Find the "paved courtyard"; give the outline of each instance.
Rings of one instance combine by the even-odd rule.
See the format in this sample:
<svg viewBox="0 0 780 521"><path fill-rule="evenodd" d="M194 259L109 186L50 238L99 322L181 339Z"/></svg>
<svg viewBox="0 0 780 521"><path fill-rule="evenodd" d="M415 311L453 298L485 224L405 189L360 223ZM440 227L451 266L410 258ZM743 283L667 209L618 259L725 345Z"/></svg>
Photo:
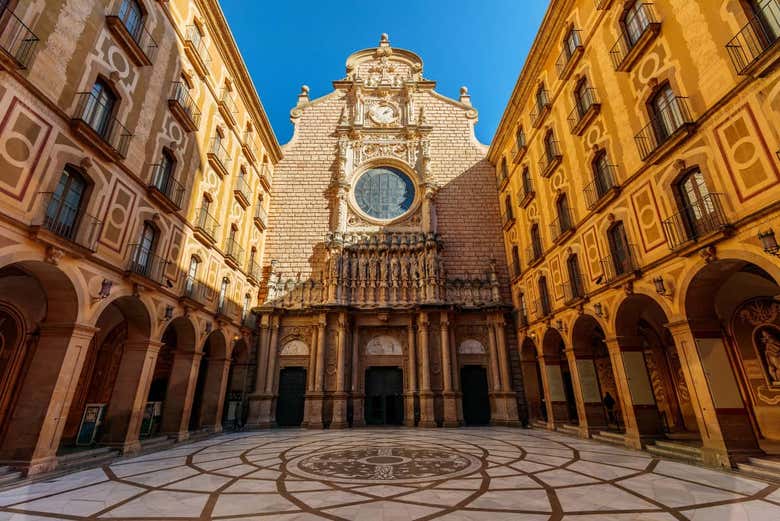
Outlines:
<svg viewBox="0 0 780 521"><path fill-rule="evenodd" d="M106 519L185 520L224 519L249 520L318 520L403 521L415 519L464 520L639 520L658 521L674 519L776 521L780 518L780 492L776 486L715 471L649 457L644 454L544 431L495 428L448 430L270 431L227 435L77 473L0 492L0 520Z"/></svg>

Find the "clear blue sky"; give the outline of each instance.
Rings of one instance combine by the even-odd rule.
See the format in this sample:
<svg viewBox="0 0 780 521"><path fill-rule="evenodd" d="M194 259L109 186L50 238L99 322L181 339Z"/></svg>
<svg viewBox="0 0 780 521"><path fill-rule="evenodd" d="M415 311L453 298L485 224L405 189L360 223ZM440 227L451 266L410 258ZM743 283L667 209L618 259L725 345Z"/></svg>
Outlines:
<svg viewBox="0 0 780 521"><path fill-rule="evenodd" d="M392 46L410 50L420 55L424 62L424 76L438 82L437 92L457 99L461 85L468 85L474 105L480 113L476 136L485 144L491 141L522 66L548 4L548 0L397 0L386 2L347 0L221 0L221 4L252 76L280 143L287 143L292 133L289 114L302 84L310 85L312 99L332 91L331 81L344 77L346 59L353 51L377 46L381 32L388 32Z"/></svg>

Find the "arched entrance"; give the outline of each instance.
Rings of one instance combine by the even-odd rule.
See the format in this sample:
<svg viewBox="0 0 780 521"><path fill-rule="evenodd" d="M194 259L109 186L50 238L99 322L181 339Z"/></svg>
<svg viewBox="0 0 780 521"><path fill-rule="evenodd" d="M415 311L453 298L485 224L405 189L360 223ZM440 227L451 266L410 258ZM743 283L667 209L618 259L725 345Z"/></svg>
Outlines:
<svg viewBox="0 0 780 521"><path fill-rule="evenodd" d="M607 348L604 331L596 319L588 315L581 315L575 322L572 331L572 340L588 426L591 429L623 431L621 408L619 396L611 361Z"/></svg>
<svg viewBox="0 0 780 521"><path fill-rule="evenodd" d="M137 448L141 427L139 405L136 399L139 392L146 398L151 381L145 371L148 353L157 354L157 347L150 348L151 322L147 309L137 296L123 296L114 300L103 309L96 323L98 329L87 351L61 441L61 450L66 451L93 446L98 443L115 445L123 449Z"/></svg>
<svg viewBox="0 0 780 521"><path fill-rule="evenodd" d="M197 431L219 432L222 428L221 419L230 362L227 343L223 332L219 330L210 333L204 343L197 376L189 421L189 431Z"/></svg>
<svg viewBox="0 0 780 521"><path fill-rule="evenodd" d="M542 381L542 377L538 358L536 346L531 338L526 337L523 341L520 354L520 362L523 380L524 390L528 408L528 417L527 421L529 424L539 420L547 422L547 410Z"/></svg>
<svg viewBox="0 0 780 521"><path fill-rule="evenodd" d="M699 439L696 417L678 353L672 336L665 326L670 322L664 311L656 301L646 295L634 294L626 298L619 307L616 314L616 331L637 425L639 435L647 437L665 436L676 439Z"/></svg>
<svg viewBox="0 0 780 521"><path fill-rule="evenodd" d="M277 401L276 418L277 425L283 427L298 427L302 425L304 419L305 401L307 374L306 368L292 366L281 368L279 376L279 397Z"/></svg>
<svg viewBox="0 0 780 521"><path fill-rule="evenodd" d="M730 453L753 452L759 447L768 453L780 454L780 301L776 300L780 292L780 285L768 272L753 263L734 259L721 259L706 265L693 277L685 295L685 309L688 322L712 396L712 400L725 444Z"/></svg>
<svg viewBox="0 0 780 521"><path fill-rule="evenodd" d="M484 342L475 338L467 338L460 342L457 348L457 359L460 369L458 381L463 394L461 400L463 422L467 425L488 425L491 420L491 408L488 369L489 362Z"/></svg>
<svg viewBox="0 0 780 521"><path fill-rule="evenodd" d="M555 423L566 423L577 425L579 421L571 374L565 351L565 343L559 332L555 329L551 328L546 332L542 343L543 347L544 363L548 381L549 395Z"/></svg>
<svg viewBox="0 0 780 521"><path fill-rule="evenodd" d="M248 411L247 397L252 391L254 381L250 359L250 353L248 345L244 338L240 338L235 343L232 351L230 368L223 412L223 427L231 429L238 429L244 425Z"/></svg>
<svg viewBox="0 0 780 521"><path fill-rule="evenodd" d="M77 323L79 300L75 289L68 276L53 264L36 261L24 261L0 268L0 460L27 467L30 473L52 470L56 465L55 453L65 423L60 418L70 405L69 383L81 368L82 359L78 354L89 345L95 328ZM50 403L56 399L57 407L50 407Z"/></svg>

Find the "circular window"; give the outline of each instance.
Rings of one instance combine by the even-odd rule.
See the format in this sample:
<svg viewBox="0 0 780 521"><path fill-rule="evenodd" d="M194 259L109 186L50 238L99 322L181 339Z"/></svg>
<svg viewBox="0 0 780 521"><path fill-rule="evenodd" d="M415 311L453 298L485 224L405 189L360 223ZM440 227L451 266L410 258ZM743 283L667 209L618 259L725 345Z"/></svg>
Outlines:
<svg viewBox="0 0 780 521"><path fill-rule="evenodd" d="M390 220L399 217L407 212L412 206L415 196L415 189L412 180L405 174L396 168L388 167L381 167L371 169L362 174L355 185L355 199L358 206L364 213L373 218L383 220Z"/></svg>

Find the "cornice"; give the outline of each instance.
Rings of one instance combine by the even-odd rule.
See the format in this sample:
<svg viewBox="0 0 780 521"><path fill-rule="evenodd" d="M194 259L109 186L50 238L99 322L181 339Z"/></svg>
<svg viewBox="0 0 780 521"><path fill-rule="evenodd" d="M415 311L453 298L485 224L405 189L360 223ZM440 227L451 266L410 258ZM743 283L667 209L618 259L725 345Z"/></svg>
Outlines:
<svg viewBox="0 0 780 521"><path fill-rule="evenodd" d="M518 114L524 107L527 100L531 96L541 72L546 59L551 50L554 43L559 41L558 34L565 25L566 20L576 0L551 0L531 48L524 64L492 141L488 153L488 158L494 165L498 162L506 141L514 138L514 123L519 119Z"/></svg>
<svg viewBox="0 0 780 521"><path fill-rule="evenodd" d="M217 0L195 0L201 14L204 18L209 29L209 35L231 73L231 79L238 88L239 93L244 93L243 100L253 119L260 123L260 130L268 149L273 164L278 163L282 157L282 151L256 89L220 5Z"/></svg>

